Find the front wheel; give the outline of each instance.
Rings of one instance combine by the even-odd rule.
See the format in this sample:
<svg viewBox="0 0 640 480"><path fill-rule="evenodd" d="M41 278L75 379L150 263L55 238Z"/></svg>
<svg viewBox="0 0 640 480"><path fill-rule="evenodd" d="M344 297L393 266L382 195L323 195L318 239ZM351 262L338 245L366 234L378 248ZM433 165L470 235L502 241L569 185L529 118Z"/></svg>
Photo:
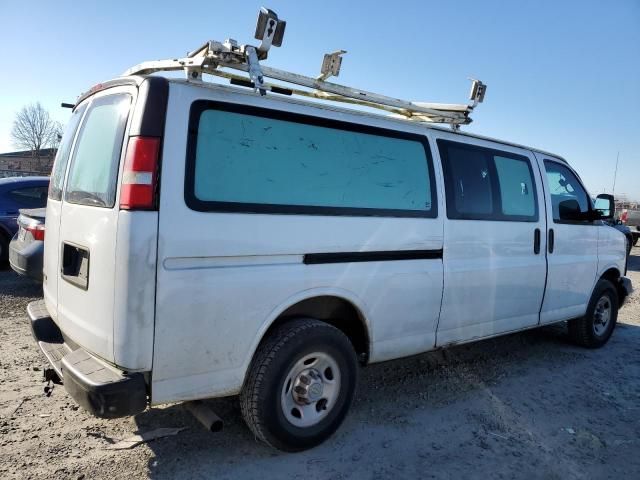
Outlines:
<svg viewBox="0 0 640 480"><path fill-rule="evenodd" d="M609 280L601 279L597 283L587 308L585 316L581 318L572 320L568 322L570 339L576 344L590 348L598 348L606 344L613 332L617 321L618 309L618 296L614 286Z"/></svg>
<svg viewBox="0 0 640 480"><path fill-rule="evenodd" d="M313 319L297 319L281 325L265 340L256 353L240 396L242 414L248 426L259 439L276 448L286 451L299 451L313 447L321 443L336 431L344 419L353 400L357 377L357 358L351 342L341 331L330 325Z"/></svg>

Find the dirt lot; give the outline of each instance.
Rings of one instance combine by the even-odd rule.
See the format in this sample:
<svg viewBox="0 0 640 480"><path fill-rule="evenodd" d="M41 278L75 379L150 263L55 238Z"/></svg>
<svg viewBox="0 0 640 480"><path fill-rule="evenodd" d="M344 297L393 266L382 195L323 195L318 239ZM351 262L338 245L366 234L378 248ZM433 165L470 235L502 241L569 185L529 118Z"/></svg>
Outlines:
<svg viewBox="0 0 640 480"><path fill-rule="evenodd" d="M43 396L42 361L29 332L25 310L27 303L40 295L39 288L8 271L0 272L0 479L11 478L286 478L322 479L335 478L640 478L640 247L633 250L629 272L638 290L620 313L619 324L607 347L592 352L568 344L562 327L547 328L364 368L356 401L344 425L332 439L316 449L298 454L281 454L257 443L242 422L236 398L208 402L226 421L224 432L208 434L181 405L150 409L133 418L105 421L94 418L77 408L62 387L57 387L50 398ZM129 450L105 450L108 446L137 432L149 431L161 427L187 427L175 436L158 439Z"/></svg>

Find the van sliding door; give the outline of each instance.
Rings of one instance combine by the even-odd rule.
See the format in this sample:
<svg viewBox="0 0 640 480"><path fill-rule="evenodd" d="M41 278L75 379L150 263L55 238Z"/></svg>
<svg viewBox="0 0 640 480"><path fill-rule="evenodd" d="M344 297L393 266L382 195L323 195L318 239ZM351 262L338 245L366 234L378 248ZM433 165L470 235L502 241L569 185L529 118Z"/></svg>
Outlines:
<svg viewBox="0 0 640 480"><path fill-rule="evenodd" d="M437 142L444 173L447 217L444 228L444 292L440 320L438 325L437 342L438 346L495 335L537 325L544 291L546 273L545 244L546 219L540 173L532 152L477 139L467 139L462 143L459 136L443 135Z"/></svg>

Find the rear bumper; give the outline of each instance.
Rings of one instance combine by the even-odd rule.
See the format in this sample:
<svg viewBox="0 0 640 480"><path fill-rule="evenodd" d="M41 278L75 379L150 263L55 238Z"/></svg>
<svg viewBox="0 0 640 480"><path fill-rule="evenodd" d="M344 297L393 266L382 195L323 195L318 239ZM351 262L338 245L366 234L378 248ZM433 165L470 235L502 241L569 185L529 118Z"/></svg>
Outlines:
<svg viewBox="0 0 640 480"><path fill-rule="evenodd" d="M61 331L49 315L43 300L29 303L27 309L33 335L42 353L63 382L65 388L78 404L94 415L101 418L114 418L137 414L147 407L147 388L144 374L140 373L127 374L114 368L93 356L80 347L65 339Z"/></svg>
<svg viewBox="0 0 640 480"><path fill-rule="evenodd" d="M35 241L27 244L19 241L15 235L9 246L9 260L11 268L19 274L26 276L41 283L43 279L43 264L44 242L40 241Z"/></svg>

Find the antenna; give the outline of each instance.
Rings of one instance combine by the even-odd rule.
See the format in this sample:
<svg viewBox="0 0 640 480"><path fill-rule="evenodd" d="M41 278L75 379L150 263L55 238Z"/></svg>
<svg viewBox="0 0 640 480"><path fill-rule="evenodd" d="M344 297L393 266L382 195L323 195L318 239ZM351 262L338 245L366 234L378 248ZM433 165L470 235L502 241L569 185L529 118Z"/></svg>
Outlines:
<svg viewBox="0 0 640 480"><path fill-rule="evenodd" d="M619 157L619 151L617 152L616 163L614 173L613 185L612 190L612 195L615 195L615 189L617 173Z"/></svg>
<svg viewBox="0 0 640 480"><path fill-rule="evenodd" d="M331 76L339 76L344 50L340 50L324 55L320 75L315 78L264 66L260 62L267 59L270 48L282 46L286 24L274 11L263 7L259 13L254 37L261 42L259 46L239 45L237 41L230 39L220 42L213 40L209 41L183 58L144 62L125 71L123 76L151 74L157 72L183 70L189 82L202 82L203 73L228 79L232 84L250 87L262 96L271 93L302 96L325 100L354 104L382 110L411 121L448 124L455 130L471 122L470 114L477 105L483 102L487 86L478 80L472 79L469 104L451 104L412 102L326 81ZM266 83L265 78L276 80L287 85ZM227 70L243 71L248 77L231 72Z"/></svg>

